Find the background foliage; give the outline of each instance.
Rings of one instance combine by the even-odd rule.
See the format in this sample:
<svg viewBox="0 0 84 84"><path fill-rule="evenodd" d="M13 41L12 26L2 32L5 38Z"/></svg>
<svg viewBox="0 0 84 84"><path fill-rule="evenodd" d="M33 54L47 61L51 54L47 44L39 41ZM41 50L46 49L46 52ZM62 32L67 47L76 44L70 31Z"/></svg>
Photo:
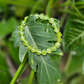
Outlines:
<svg viewBox="0 0 84 84"><path fill-rule="evenodd" d="M58 57L54 56L51 56L51 57L54 62L59 68L61 70L62 76L62 82L65 84L83 84L84 80L83 72L84 74L84 63L83 65L84 57L84 51L83 53L84 47L84 10L84 0L47 0L0 0L0 84L9 84L17 69L20 64L18 53L19 51L18 52L19 48L15 49L13 45L13 39L10 39L12 33L19 24L20 20L22 20L24 17L37 12L38 13L43 13L60 20L60 25L61 31L63 34L63 40L62 45L61 47L64 52L64 55L61 60L58 55ZM28 67L21 76L20 79L18 79L17 83L20 82L23 84L26 84L26 82L27 78L26 78L30 73L31 68L29 67ZM35 80L34 79L33 84L35 84ZM5 78L5 82L4 80ZM25 80L25 83L24 82Z"/></svg>

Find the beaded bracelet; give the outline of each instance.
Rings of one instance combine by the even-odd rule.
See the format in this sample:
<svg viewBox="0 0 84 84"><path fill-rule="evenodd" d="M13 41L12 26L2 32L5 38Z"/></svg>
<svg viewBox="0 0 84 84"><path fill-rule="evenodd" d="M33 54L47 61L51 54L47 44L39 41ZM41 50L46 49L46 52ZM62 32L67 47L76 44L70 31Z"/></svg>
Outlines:
<svg viewBox="0 0 84 84"><path fill-rule="evenodd" d="M43 50L37 49L31 45L29 43L27 39L26 41L26 37L24 35L24 28L26 24L26 19L29 17L25 17L23 21L22 20L20 27L19 25L19 30L20 40L24 42L23 43L27 48L28 50L32 50L30 51L37 54L38 55L42 55L40 54L45 55L48 53L50 54L52 51L56 51L56 49L60 47L60 43L62 40L61 35L62 37L62 35L57 27L57 23L56 23L54 18L48 18L50 17L43 15L45 14L39 14L41 15L37 14L34 14L34 17L35 15L37 20L39 18L43 20L48 20L50 24L51 22L52 26L53 27L57 37L57 41L54 46L51 47L46 50L44 48Z"/></svg>

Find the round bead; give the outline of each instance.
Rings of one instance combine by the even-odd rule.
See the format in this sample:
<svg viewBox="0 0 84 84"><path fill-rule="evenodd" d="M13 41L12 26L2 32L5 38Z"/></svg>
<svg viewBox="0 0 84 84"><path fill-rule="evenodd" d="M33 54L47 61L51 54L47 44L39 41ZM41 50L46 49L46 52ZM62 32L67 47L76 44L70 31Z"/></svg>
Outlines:
<svg viewBox="0 0 84 84"><path fill-rule="evenodd" d="M46 55L47 54L46 50L42 50L42 55Z"/></svg>
<svg viewBox="0 0 84 84"><path fill-rule="evenodd" d="M50 18L49 21L50 23L54 23L54 19L52 18Z"/></svg>
<svg viewBox="0 0 84 84"><path fill-rule="evenodd" d="M24 19L25 23L28 17L27 15Z"/></svg>
<svg viewBox="0 0 84 84"><path fill-rule="evenodd" d="M19 30L19 35L22 36L24 35L24 32L20 31Z"/></svg>
<svg viewBox="0 0 84 84"><path fill-rule="evenodd" d="M41 55L42 53L40 49L37 49L36 53L38 54L36 55Z"/></svg>
<svg viewBox="0 0 84 84"><path fill-rule="evenodd" d="M55 46L58 48L60 47L60 43L58 42L54 44L56 45Z"/></svg>
<svg viewBox="0 0 84 84"><path fill-rule="evenodd" d="M20 37L21 41L24 41L26 39L24 38L26 37L22 36Z"/></svg>
<svg viewBox="0 0 84 84"><path fill-rule="evenodd" d="M40 14L40 18L43 19L44 19L44 14Z"/></svg>
<svg viewBox="0 0 84 84"><path fill-rule="evenodd" d="M27 48L29 50L33 49L32 48L32 45L28 45Z"/></svg>
<svg viewBox="0 0 84 84"><path fill-rule="evenodd" d="M62 42L62 38L57 38L57 42Z"/></svg>
<svg viewBox="0 0 84 84"><path fill-rule="evenodd" d="M52 52L50 48L48 48L47 51L47 53L51 54L50 53Z"/></svg>
<svg viewBox="0 0 84 84"><path fill-rule="evenodd" d="M57 37L61 37L62 35L59 31L56 35Z"/></svg>
<svg viewBox="0 0 84 84"><path fill-rule="evenodd" d="M56 46L52 46L51 49L52 47L52 51L56 51L57 47L56 49Z"/></svg>
<svg viewBox="0 0 84 84"><path fill-rule="evenodd" d="M57 33L59 32L59 29L55 27L54 31Z"/></svg>
<svg viewBox="0 0 84 84"><path fill-rule="evenodd" d="M52 27L56 28L56 23L52 23Z"/></svg>
<svg viewBox="0 0 84 84"><path fill-rule="evenodd" d="M38 18L39 18L39 14L37 13L35 14L34 15Z"/></svg>
<svg viewBox="0 0 84 84"><path fill-rule="evenodd" d="M36 48L34 47L32 47L31 50L34 54L36 52Z"/></svg>
<svg viewBox="0 0 84 84"><path fill-rule="evenodd" d="M24 26L20 25L19 28L20 31L23 31L24 30Z"/></svg>
<svg viewBox="0 0 84 84"><path fill-rule="evenodd" d="M25 21L21 21L20 24L23 26L25 26L26 22Z"/></svg>
<svg viewBox="0 0 84 84"><path fill-rule="evenodd" d="M44 20L48 20L50 18L47 16L48 15L44 16Z"/></svg>
<svg viewBox="0 0 84 84"><path fill-rule="evenodd" d="M26 39L23 43L25 46L29 45L29 43Z"/></svg>

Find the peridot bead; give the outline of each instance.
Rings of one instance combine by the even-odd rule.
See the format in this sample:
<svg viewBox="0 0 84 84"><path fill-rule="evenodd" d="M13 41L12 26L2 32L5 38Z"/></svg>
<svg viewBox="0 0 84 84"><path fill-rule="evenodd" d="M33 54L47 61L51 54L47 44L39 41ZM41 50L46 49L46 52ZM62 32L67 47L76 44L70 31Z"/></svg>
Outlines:
<svg viewBox="0 0 84 84"><path fill-rule="evenodd" d="M61 37L62 36L61 32L59 32L55 35L58 37Z"/></svg>
<svg viewBox="0 0 84 84"><path fill-rule="evenodd" d="M21 41L24 41L26 39L24 38L26 37L22 36L20 37Z"/></svg>
<svg viewBox="0 0 84 84"><path fill-rule="evenodd" d="M58 42L54 44L56 45L55 46L58 48L59 48L61 44Z"/></svg>
<svg viewBox="0 0 84 84"><path fill-rule="evenodd" d="M36 52L36 48L34 47L32 47L31 50L34 54Z"/></svg>
<svg viewBox="0 0 84 84"><path fill-rule="evenodd" d="M56 22L52 23L52 27L55 28L56 28L56 23L54 23Z"/></svg>
<svg viewBox="0 0 84 84"><path fill-rule="evenodd" d="M19 34L20 36L24 35L24 32L20 31L19 30Z"/></svg>
<svg viewBox="0 0 84 84"><path fill-rule="evenodd" d="M62 42L62 38L57 38L57 42Z"/></svg>
<svg viewBox="0 0 84 84"><path fill-rule="evenodd" d="M50 18L47 16L48 15L44 16L44 20L48 20Z"/></svg>
<svg viewBox="0 0 84 84"><path fill-rule="evenodd" d="M48 52L50 54L52 51L49 47L47 50L47 54Z"/></svg>
<svg viewBox="0 0 84 84"><path fill-rule="evenodd" d="M23 26L25 26L26 22L23 20L19 23Z"/></svg>
<svg viewBox="0 0 84 84"><path fill-rule="evenodd" d="M29 42L26 40L25 39L23 43L25 46L29 45Z"/></svg>
<svg viewBox="0 0 84 84"><path fill-rule="evenodd" d="M52 47L52 51L56 51L57 47L56 49L56 46L52 46L51 49Z"/></svg>
<svg viewBox="0 0 84 84"><path fill-rule="evenodd" d="M25 23L28 17L27 15L24 19Z"/></svg>
<svg viewBox="0 0 84 84"><path fill-rule="evenodd" d="M38 20L39 17L39 14L37 13L35 14L34 14Z"/></svg>
<svg viewBox="0 0 84 84"><path fill-rule="evenodd" d="M52 19L51 17L49 20L50 23L53 23L54 21L53 17Z"/></svg>
<svg viewBox="0 0 84 84"><path fill-rule="evenodd" d="M33 49L32 48L32 45L28 45L27 48L29 50Z"/></svg>
<svg viewBox="0 0 84 84"><path fill-rule="evenodd" d="M19 30L23 31L24 30L24 26L20 25L19 28Z"/></svg>
<svg viewBox="0 0 84 84"><path fill-rule="evenodd" d="M40 16L38 16L42 19L44 19L44 14L40 14Z"/></svg>
<svg viewBox="0 0 84 84"><path fill-rule="evenodd" d="M60 31L58 30L60 29L56 28L53 30L57 33Z"/></svg>
<svg viewBox="0 0 84 84"><path fill-rule="evenodd" d="M47 51L46 50L42 50L42 55L46 55L47 53Z"/></svg>
<svg viewBox="0 0 84 84"><path fill-rule="evenodd" d="M37 49L36 51L37 55L41 55L42 53L40 49Z"/></svg>

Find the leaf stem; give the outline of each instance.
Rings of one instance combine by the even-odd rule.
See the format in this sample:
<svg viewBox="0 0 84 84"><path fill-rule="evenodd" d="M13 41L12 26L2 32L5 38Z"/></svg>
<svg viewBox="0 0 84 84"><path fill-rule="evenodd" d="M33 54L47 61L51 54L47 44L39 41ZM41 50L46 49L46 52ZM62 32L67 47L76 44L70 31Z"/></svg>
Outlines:
<svg viewBox="0 0 84 84"><path fill-rule="evenodd" d="M50 0L48 3L46 10L46 15L50 15L50 7L53 1L54 0Z"/></svg>
<svg viewBox="0 0 84 84"><path fill-rule="evenodd" d="M64 69L65 72L68 70L72 59L72 55L70 54L69 54L67 62Z"/></svg>
<svg viewBox="0 0 84 84"><path fill-rule="evenodd" d="M84 19L84 18L83 14L79 11L75 5L75 0L73 0L73 7L80 17Z"/></svg>
<svg viewBox="0 0 84 84"><path fill-rule="evenodd" d="M38 0L33 7L30 14L34 14L35 12L42 0Z"/></svg>
<svg viewBox="0 0 84 84"><path fill-rule="evenodd" d="M58 6L58 9L60 7L67 6L68 4L68 6L72 4L72 2L67 2L67 1L63 3ZM82 2L78 1L80 2L75 2L75 5L84 5L84 2Z"/></svg>
<svg viewBox="0 0 84 84"><path fill-rule="evenodd" d="M60 21L60 28L61 28L63 24L66 17L66 13L65 12L62 16L61 20ZM68 6L64 6L66 7L63 9L67 10L68 8ZM72 0L67 0L67 3L71 1Z"/></svg>
<svg viewBox="0 0 84 84"><path fill-rule="evenodd" d="M17 79L20 75L19 75L24 65L27 60L27 58L24 59L24 60L20 65L16 73L15 74L15 75L10 83L10 84L14 84Z"/></svg>
<svg viewBox="0 0 84 84"><path fill-rule="evenodd" d="M33 79L34 75L34 71L32 69L29 79L28 84L32 84Z"/></svg>

